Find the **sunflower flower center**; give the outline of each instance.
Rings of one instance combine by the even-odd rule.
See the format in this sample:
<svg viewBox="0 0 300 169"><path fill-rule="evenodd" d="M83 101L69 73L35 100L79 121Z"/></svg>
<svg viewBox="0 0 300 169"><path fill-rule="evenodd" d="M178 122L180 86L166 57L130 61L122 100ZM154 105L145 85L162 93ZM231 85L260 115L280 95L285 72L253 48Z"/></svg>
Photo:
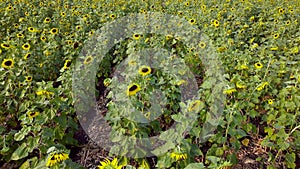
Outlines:
<svg viewBox="0 0 300 169"><path fill-rule="evenodd" d="M129 88L130 93L132 91L134 91L138 88L136 87L138 86L134 85L133 86Z"/></svg>
<svg viewBox="0 0 300 169"><path fill-rule="evenodd" d="M8 60L10 61L6 61L4 64L7 66L11 66L12 65L12 61Z"/></svg>

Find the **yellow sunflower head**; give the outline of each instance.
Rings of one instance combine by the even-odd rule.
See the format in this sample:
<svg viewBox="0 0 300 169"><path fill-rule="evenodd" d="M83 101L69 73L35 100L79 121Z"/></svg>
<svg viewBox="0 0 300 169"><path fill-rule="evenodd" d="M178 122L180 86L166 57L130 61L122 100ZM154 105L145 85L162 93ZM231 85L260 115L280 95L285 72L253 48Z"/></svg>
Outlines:
<svg viewBox="0 0 300 169"><path fill-rule="evenodd" d="M116 158L115 158L111 161L107 159L106 159L103 161L101 161L99 166L97 167L100 169L109 169L107 168L116 169L120 169L124 166L123 165L119 165L118 163L118 159Z"/></svg>
<svg viewBox="0 0 300 169"><path fill-rule="evenodd" d="M256 69L260 69L264 66L259 62L256 62L258 63L254 63L256 64L254 65Z"/></svg>
<svg viewBox="0 0 300 169"><path fill-rule="evenodd" d="M147 66L141 66L139 69L139 74L143 76L147 76L148 75L151 73L151 67Z"/></svg>
<svg viewBox="0 0 300 169"><path fill-rule="evenodd" d="M93 57L91 56L87 56L84 61L85 66L86 65L92 62L93 61Z"/></svg>
<svg viewBox="0 0 300 169"><path fill-rule="evenodd" d="M172 152L170 155L171 158L177 160L175 161L183 160L187 159L187 154L185 153Z"/></svg>
<svg viewBox="0 0 300 169"><path fill-rule="evenodd" d="M194 19L190 19L189 22L192 26L193 25L196 23L196 20Z"/></svg>
<svg viewBox="0 0 300 169"><path fill-rule="evenodd" d="M25 50L29 50L30 48L30 44L26 43L27 44L22 45L22 48Z"/></svg>
<svg viewBox="0 0 300 169"><path fill-rule="evenodd" d="M39 112L27 112L27 114L29 118L33 118L39 115Z"/></svg>
<svg viewBox="0 0 300 169"><path fill-rule="evenodd" d="M66 60L64 64L64 69L69 69L71 65L71 60Z"/></svg>
<svg viewBox="0 0 300 169"><path fill-rule="evenodd" d="M31 82L33 78L31 77L33 76L26 76L26 82Z"/></svg>
<svg viewBox="0 0 300 169"><path fill-rule="evenodd" d="M7 69L12 68L14 64L14 60L12 59L4 59L1 65L2 67Z"/></svg>
<svg viewBox="0 0 300 169"><path fill-rule="evenodd" d="M133 39L137 40L140 39L141 35L139 34L133 34Z"/></svg>
<svg viewBox="0 0 300 169"><path fill-rule="evenodd" d="M52 28L50 31L50 33L54 35L58 33L59 32L58 28Z"/></svg>
<svg viewBox="0 0 300 169"><path fill-rule="evenodd" d="M127 95L130 96L134 95L141 90L140 86L138 84L134 83L130 85L129 85L127 89Z"/></svg>

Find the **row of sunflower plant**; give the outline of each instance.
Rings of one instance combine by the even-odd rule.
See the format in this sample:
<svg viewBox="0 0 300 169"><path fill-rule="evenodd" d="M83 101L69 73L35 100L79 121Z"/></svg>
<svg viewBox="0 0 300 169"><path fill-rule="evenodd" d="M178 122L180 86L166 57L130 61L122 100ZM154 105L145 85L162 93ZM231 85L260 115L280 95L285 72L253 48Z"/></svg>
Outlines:
<svg viewBox="0 0 300 169"><path fill-rule="evenodd" d="M198 122L191 125L189 136L177 142L176 146L170 143L160 153L154 166L158 168L214 168L229 167L238 163L237 150L250 145L253 137L263 140L257 144L271 151L266 152L266 158L255 158L257 162L270 168L296 168L296 159L299 155L300 144L299 119L300 96L299 49L300 40L299 25L299 2L278 0L258 1L254 0L222 1L191 0L141 1L134 0L126 1L84 0L54 1L0 0L1 27L0 32L0 92L0 152L1 164L8 166L13 164L21 168L80 168L81 166L70 159L70 146L78 146L77 140L72 137L79 126L72 95L72 67L77 59L84 44L102 26L130 13L159 12L179 16L192 26L196 26L211 39L224 69L224 77L229 81L223 92L227 97L221 119L214 135L204 145L198 138L209 111L208 106L213 95L209 89L215 84L207 81L206 68L199 58L197 53L173 35L133 34L129 39L113 46L99 66L97 78L107 78L105 85L110 91L107 98L114 98L107 105L109 111L106 118L115 129L119 129L136 138L163 133L175 121L184 123L186 112L194 113ZM187 65L194 75L201 78L203 82L198 82L200 97L196 100L191 100L184 105L180 104L180 90L187 84L187 79L181 79L171 69L175 64L179 65L176 70L187 70L182 65ZM171 58L151 64L141 64L133 60L144 60L136 55L136 48L161 47L171 52ZM108 157L99 164L99 168L123 168L134 168L127 158ZM143 114L130 117L126 108L120 106L122 101L128 102L128 98L134 108ZM111 77L113 67L128 73L121 74L126 82L119 86L120 79ZM147 159L135 158L141 168L151 168ZM93 62L95 55L83 58L83 64L88 66ZM120 153L114 148L116 154L125 155L129 153L136 154L124 148ZM166 104L162 112L151 103ZM205 49L210 45L204 41L199 43L200 49ZM114 117L120 115L130 118L116 122ZM151 121L148 126L134 121ZM128 64L116 67L124 61ZM176 63L173 58L181 60ZM156 100L154 95L161 99Z"/></svg>

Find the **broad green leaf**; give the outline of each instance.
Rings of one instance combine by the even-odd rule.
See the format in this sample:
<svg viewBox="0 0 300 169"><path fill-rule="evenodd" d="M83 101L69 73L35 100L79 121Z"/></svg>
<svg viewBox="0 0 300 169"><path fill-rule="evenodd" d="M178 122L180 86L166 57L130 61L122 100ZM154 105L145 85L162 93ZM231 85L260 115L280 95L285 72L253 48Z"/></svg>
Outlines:
<svg viewBox="0 0 300 169"><path fill-rule="evenodd" d="M176 145L172 142L166 142L166 143L152 151L152 153L156 155L157 156L159 156L166 153L167 152L171 149L173 149L175 146Z"/></svg>
<svg viewBox="0 0 300 169"><path fill-rule="evenodd" d="M205 169L205 165L204 167L203 163L192 163L190 164L186 167L183 169Z"/></svg>
<svg viewBox="0 0 300 169"><path fill-rule="evenodd" d="M24 141L13 153L11 157L11 160L18 160L28 156L28 152L27 145Z"/></svg>
<svg viewBox="0 0 300 169"><path fill-rule="evenodd" d="M19 132L14 135L14 139L15 141L19 141L23 140L26 135L31 131L31 126L28 127L24 126Z"/></svg>

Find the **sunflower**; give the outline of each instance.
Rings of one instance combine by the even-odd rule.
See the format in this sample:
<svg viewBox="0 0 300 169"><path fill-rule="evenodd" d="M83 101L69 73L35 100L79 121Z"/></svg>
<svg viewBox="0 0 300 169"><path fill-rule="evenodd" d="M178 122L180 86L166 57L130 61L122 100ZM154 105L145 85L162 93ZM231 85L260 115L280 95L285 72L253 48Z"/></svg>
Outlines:
<svg viewBox="0 0 300 169"><path fill-rule="evenodd" d="M89 36L92 36L94 34L94 30L92 30L89 32Z"/></svg>
<svg viewBox="0 0 300 169"><path fill-rule="evenodd" d="M188 53L190 53L194 52L195 49L193 47L188 49Z"/></svg>
<svg viewBox="0 0 300 169"><path fill-rule="evenodd" d="M46 166L49 167L53 166L59 163L68 159L69 157L69 155L65 153L53 153L51 154L50 154L47 160Z"/></svg>
<svg viewBox="0 0 300 169"><path fill-rule="evenodd" d="M21 22L25 21L25 18L21 17L19 18L19 22Z"/></svg>
<svg viewBox="0 0 300 169"><path fill-rule="evenodd" d="M25 36L21 33L18 33L17 36L19 38L23 38Z"/></svg>
<svg viewBox="0 0 300 169"><path fill-rule="evenodd" d="M12 6L10 5L6 8L8 11L12 10Z"/></svg>
<svg viewBox="0 0 300 169"><path fill-rule="evenodd" d="M172 152L170 155L171 158L177 160L175 161L183 160L187 159L187 154L185 153Z"/></svg>
<svg viewBox="0 0 300 169"><path fill-rule="evenodd" d="M2 48L7 49L11 48L11 46L9 44L3 43L1 45Z"/></svg>
<svg viewBox="0 0 300 169"><path fill-rule="evenodd" d="M229 95L237 91L235 88L229 88L231 89L227 89L223 91L223 94L225 94Z"/></svg>
<svg viewBox="0 0 300 169"><path fill-rule="evenodd" d="M47 17L44 19L44 23L48 23L52 20L48 17Z"/></svg>
<svg viewBox="0 0 300 169"><path fill-rule="evenodd" d="M220 24L218 20L214 20L213 23L213 24L215 27L219 27Z"/></svg>
<svg viewBox="0 0 300 169"><path fill-rule="evenodd" d="M27 114L29 118L33 118L39 115L39 112L27 112Z"/></svg>
<svg viewBox="0 0 300 169"><path fill-rule="evenodd" d="M137 40L141 37L140 36L139 34L133 34L133 39Z"/></svg>
<svg viewBox="0 0 300 169"><path fill-rule="evenodd" d="M18 86L20 88L21 88L25 85L23 83L19 83Z"/></svg>
<svg viewBox="0 0 300 169"><path fill-rule="evenodd" d="M116 17L116 15L114 14L110 14L110 18L113 19L117 18Z"/></svg>
<svg viewBox="0 0 300 169"><path fill-rule="evenodd" d="M274 40L275 39L279 38L279 34L277 33L276 32L273 36Z"/></svg>
<svg viewBox="0 0 300 169"><path fill-rule="evenodd" d="M77 31L82 30L82 28L79 24L77 27L76 25L76 30L79 30Z"/></svg>
<svg viewBox="0 0 300 169"><path fill-rule="evenodd" d="M31 56L31 53L26 53L23 58L26 60Z"/></svg>
<svg viewBox="0 0 300 169"><path fill-rule="evenodd" d="M69 69L71 65L71 60L66 60L64 64L64 68L63 66L64 69Z"/></svg>
<svg viewBox="0 0 300 169"><path fill-rule="evenodd" d="M141 90L140 86L138 84L134 83L130 85L129 85L127 89L127 95L130 96L134 95Z"/></svg>
<svg viewBox="0 0 300 169"><path fill-rule="evenodd" d="M103 161L101 161L99 166L97 167L100 169L104 169L108 168L113 169L120 169L125 165L120 165L118 164L118 160L119 159L115 158L111 161L107 159L106 159Z"/></svg>
<svg viewBox="0 0 300 169"><path fill-rule="evenodd" d="M14 63L13 59L4 59L1 65L3 68L7 68L8 69L13 67Z"/></svg>
<svg viewBox="0 0 300 169"><path fill-rule="evenodd" d="M189 22L192 26L193 25L196 23L196 20L194 19L190 19Z"/></svg>
<svg viewBox="0 0 300 169"><path fill-rule="evenodd" d="M54 156L59 162L67 160L69 157L69 155L65 153L56 153Z"/></svg>
<svg viewBox="0 0 300 169"><path fill-rule="evenodd" d="M19 24L17 23L15 23L14 26L14 28L19 28Z"/></svg>
<svg viewBox="0 0 300 169"><path fill-rule="evenodd" d="M26 82L31 82L32 80L32 76L26 76Z"/></svg>
<svg viewBox="0 0 300 169"><path fill-rule="evenodd" d="M66 14L65 12L61 12L60 14L63 18L64 16L65 18Z"/></svg>
<svg viewBox="0 0 300 169"><path fill-rule="evenodd" d="M206 43L204 42L200 42L199 45L199 47L203 49L204 48L206 47Z"/></svg>
<svg viewBox="0 0 300 169"><path fill-rule="evenodd" d="M29 50L30 48L30 44L27 43L25 44L21 47L25 50Z"/></svg>
<svg viewBox="0 0 300 169"><path fill-rule="evenodd" d="M93 57L91 56L87 56L84 61L84 64L88 64L92 62L93 61Z"/></svg>
<svg viewBox="0 0 300 169"><path fill-rule="evenodd" d="M59 29L58 31L58 28L52 28L50 31L50 33L54 35L58 33Z"/></svg>
<svg viewBox="0 0 300 169"><path fill-rule="evenodd" d="M290 25L291 21L289 20L288 19L285 23L287 26Z"/></svg>
<svg viewBox="0 0 300 169"><path fill-rule="evenodd" d="M255 63L255 67L256 69L260 69L264 66L259 62L256 62L258 63Z"/></svg>
<svg viewBox="0 0 300 169"><path fill-rule="evenodd" d="M170 40L173 36L169 34L165 36L166 40Z"/></svg>
<svg viewBox="0 0 300 169"><path fill-rule="evenodd" d="M138 69L140 70L138 71L140 75L145 76L149 75L151 72L151 67L147 66L142 66Z"/></svg>
<svg viewBox="0 0 300 169"><path fill-rule="evenodd" d="M28 31L32 33L34 32L38 32L38 30L32 27L28 27Z"/></svg>
<svg viewBox="0 0 300 169"><path fill-rule="evenodd" d="M281 15L282 14L285 12L285 9L281 8L279 8L278 11Z"/></svg>
<svg viewBox="0 0 300 169"><path fill-rule="evenodd" d="M71 40L67 40L67 44L69 45L73 44L73 41Z"/></svg>
<svg viewBox="0 0 300 169"><path fill-rule="evenodd" d="M271 99L269 99L268 102L268 104L272 105L273 104L273 100Z"/></svg>
<svg viewBox="0 0 300 169"><path fill-rule="evenodd" d="M45 36L41 36L40 39L40 40L45 41L46 39L46 37Z"/></svg>

